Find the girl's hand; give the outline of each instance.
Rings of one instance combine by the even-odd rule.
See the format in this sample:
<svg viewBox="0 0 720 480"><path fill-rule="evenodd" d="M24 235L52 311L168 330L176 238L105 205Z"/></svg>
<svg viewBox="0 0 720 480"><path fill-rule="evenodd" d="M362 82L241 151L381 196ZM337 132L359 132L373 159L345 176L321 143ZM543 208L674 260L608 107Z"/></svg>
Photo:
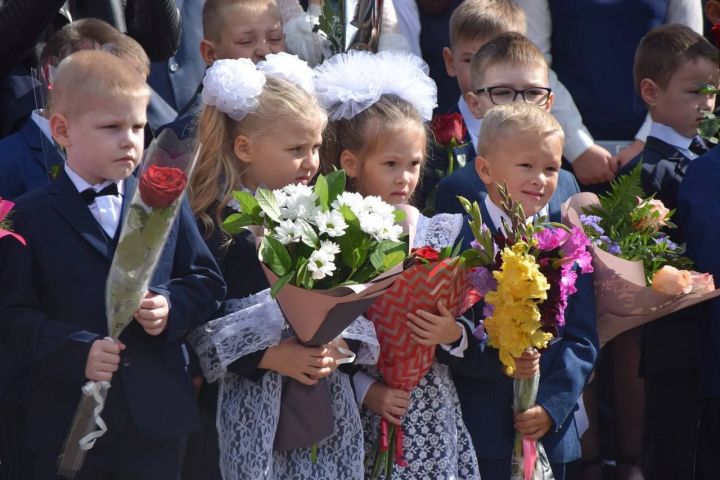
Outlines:
<svg viewBox="0 0 720 480"><path fill-rule="evenodd" d="M462 337L462 327L458 325L455 318L442 302L438 300L437 305L439 316L423 310L417 310L415 314L411 313L406 314L409 319L407 325L412 331L412 337L414 341L422 345L431 346L442 344L449 344L453 343Z"/></svg>
<svg viewBox="0 0 720 480"><path fill-rule="evenodd" d="M402 416L404 416L409 406L410 400L410 393L401 390L392 388L378 381L371 383L362 402L371 410L376 413L389 422L396 425L400 425Z"/></svg>
<svg viewBox="0 0 720 480"><path fill-rule="evenodd" d="M526 437L532 440L539 440L552 427L553 423L550 417L543 407L539 405L536 405L523 412L516 413L514 416L515 429Z"/></svg>
<svg viewBox="0 0 720 480"><path fill-rule="evenodd" d="M258 367L276 371L282 375L290 377L306 385L315 385L318 380L331 374L336 367L334 358L330 355L330 350L326 346L318 347L307 347L300 344L294 336L281 341L279 345L267 349Z"/></svg>
<svg viewBox="0 0 720 480"><path fill-rule="evenodd" d="M520 357L516 357L514 358L516 366L515 371L510 376L515 379L532 379L535 375L539 373L540 358L541 354L534 349L529 349L524 351Z"/></svg>

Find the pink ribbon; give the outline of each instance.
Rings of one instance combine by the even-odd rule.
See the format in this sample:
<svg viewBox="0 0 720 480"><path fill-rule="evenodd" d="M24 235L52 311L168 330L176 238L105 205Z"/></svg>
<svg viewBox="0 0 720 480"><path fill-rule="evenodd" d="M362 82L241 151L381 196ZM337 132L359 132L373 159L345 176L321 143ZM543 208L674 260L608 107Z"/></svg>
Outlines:
<svg viewBox="0 0 720 480"><path fill-rule="evenodd" d="M4 219L14 206L13 202L6 200L0 199L0 222ZM13 237L18 240L21 244L25 246L26 242L23 237L13 232L0 228L0 239L8 235Z"/></svg>
<svg viewBox="0 0 720 480"><path fill-rule="evenodd" d="M532 480L533 473L537 456L537 446L535 441L524 436L522 442L523 450L524 472L524 480Z"/></svg>

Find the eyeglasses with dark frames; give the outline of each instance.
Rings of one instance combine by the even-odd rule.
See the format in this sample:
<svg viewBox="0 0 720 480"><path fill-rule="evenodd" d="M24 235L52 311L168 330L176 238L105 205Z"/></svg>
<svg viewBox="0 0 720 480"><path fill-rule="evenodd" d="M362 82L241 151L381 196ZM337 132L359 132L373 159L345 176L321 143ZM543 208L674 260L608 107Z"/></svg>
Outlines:
<svg viewBox="0 0 720 480"><path fill-rule="evenodd" d="M522 98L524 102L541 106L546 105L552 92L552 88L540 87L532 87L521 90L517 90L513 88L504 86L493 86L474 90L474 93L478 95L487 92L492 103L496 105L503 105L515 102L518 96Z"/></svg>

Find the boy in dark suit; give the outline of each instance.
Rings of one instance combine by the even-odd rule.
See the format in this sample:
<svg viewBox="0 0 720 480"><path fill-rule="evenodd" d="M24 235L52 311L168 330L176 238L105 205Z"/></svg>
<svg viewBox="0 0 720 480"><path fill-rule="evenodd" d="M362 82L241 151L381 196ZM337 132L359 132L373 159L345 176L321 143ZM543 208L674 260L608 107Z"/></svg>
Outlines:
<svg viewBox="0 0 720 480"><path fill-rule="evenodd" d="M666 25L653 30L643 37L636 51L634 70L635 87L652 116L652 126L643 151L622 169L625 174L642 161L642 185L647 195L653 194L670 209L678 208L678 193L687 168L706 148L696 132L704 111L713 112L716 96L703 90L707 85L717 88L720 76L717 48L686 26ZM692 479L696 447L695 432L699 416L697 323L704 310L694 306L647 324L642 331L640 370L644 380L645 399L643 469L647 478ZM681 210L677 222L681 227L668 232L675 242L691 241ZM694 235L708 235L705 231L695 230Z"/></svg>
<svg viewBox="0 0 720 480"><path fill-rule="evenodd" d="M25 478L56 479L56 461L80 397L80 389L87 380L113 380L103 414L109 430L89 452L78 479L120 478L173 479L177 477L181 438L199 427L198 414L182 348L184 336L215 312L226 290L216 264L200 236L188 206L184 204L169 237L144 300L118 343L102 338L107 335L104 289L124 213L138 181L131 175L142 157L146 107L150 93L143 76L113 55L100 51L79 51L60 63L54 78L49 122L53 137L66 151L67 163L54 182L18 198L13 218L15 230L26 238L29 246L20 249L10 241L0 245L0 280L5 287L0 300L0 328L2 336L10 339L33 361L25 442L31 456Z"/></svg>
<svg viewBox="0 0 720 480"><path fill-rule="evenodd" d="M506 480L510 477L511 455L515 430L543 443L557 480L565 479L566 464L580 458L580 446L574 414L579 399L594 365L598 351L593 284L591 274L579 275L576 285L578 292L571 297L565 314L566 324L560 330L559 337L540 356L540 382L536 405L524 412L512 415L513 381L503 373L497 350L488 346L485 340L472 342L463 359L449 359L462 408L464 420L473 439L482 478L486 480ZM494 233L507 218L499 206L501 201L496 185L504 183L513 199L520 202L528 218L540 215L554 217L549 208L554 204L559 205L577 191L577 184L568 182L560 173L561 157L564 135L557 121L544 109L535 105L518 102L492 108L486 113L480 133L475 167L488 192L480 204L484 220ZM461 234L465 243L469 245L472 235L467 225Z"/></svg>

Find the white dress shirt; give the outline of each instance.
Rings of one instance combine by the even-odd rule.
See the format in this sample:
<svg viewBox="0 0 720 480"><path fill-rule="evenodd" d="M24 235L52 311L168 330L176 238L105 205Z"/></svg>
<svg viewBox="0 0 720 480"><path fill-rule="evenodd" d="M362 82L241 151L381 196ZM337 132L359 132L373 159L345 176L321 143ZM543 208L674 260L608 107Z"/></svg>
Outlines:
<svg viewBox="0 0 720 480"><path fill-rule="evenodd" d="M497 230L501 229L503 222L509 225L512 225L510 219L503 210L492 201L489 195L487 195L484 201L490 220ZM543 216L548 217L548 207L546 204L541 210L534 215L527 217L527 223L533 222L536 216ZM485 223L487 223L487 219L485 219Z"/></svg>
<svg viewBox="0 0 720 480"><path fill-rule="evenodd" d="M548 0L515 0L516 4L525 11L527 22L527 30L526 35L540 48L550 65L552 65L551 40L552 34L552 22ZM676 23L688 26L701 35L703 34L703 15L701 2L694 0L669 0L665 23ZM570 138L569 132L561 119L561 114L558 110L563 108L559 103L567 101L560 98L557 90L553 111L566 133L566 145ZM636 135L635 138L644 142L649 132L649 114L645 121ZM555 74L551 70L551 85L553 75L557 82L557 86L568 92L559 82ZM568 93L568 98L582 123L581 117ZM617 140L615 139L603 139L607 140Z"/></svg>
<svg viewBox="0 0 720 480"><path fill-rule="evenodd" d="M683 136L670 127L660 123L652 122L649 135L659 139L675 147L690 160L696 159L698 155L689 150L690 145L694 139Z"/></svg>
<svg viewBox="0 0 720 480"><path fill-rule="evenodd" d="M46 137L54 144L54 140L52 136L48 119L43 116L43 110L41 109L32 110L31 117L32 120Z"/></svg>
<svg viewBox="0 0 720 480"><path fill-rule="evenodd" d="M107 234L110 238L114 238L119 224L122 207L122 201L124 189L124 181L117 182L119 195L115 196L111 195L97 197L88 207L94 218ZM109 180L95 185L91 185L65 164L65 171L68 176L78 191L82 192L90 188L98 192L107 186L115 182Z"/></svg>
<svg viewBox="0 0 720 480"><path fill-rule="evenodd" d="M477 153L478 138L482 123L482 119L475 118L472 113L463 96L462 95L458 101L458 108L462 116L474 148ZM467 160L473 160L472 158Z"/></svg>

